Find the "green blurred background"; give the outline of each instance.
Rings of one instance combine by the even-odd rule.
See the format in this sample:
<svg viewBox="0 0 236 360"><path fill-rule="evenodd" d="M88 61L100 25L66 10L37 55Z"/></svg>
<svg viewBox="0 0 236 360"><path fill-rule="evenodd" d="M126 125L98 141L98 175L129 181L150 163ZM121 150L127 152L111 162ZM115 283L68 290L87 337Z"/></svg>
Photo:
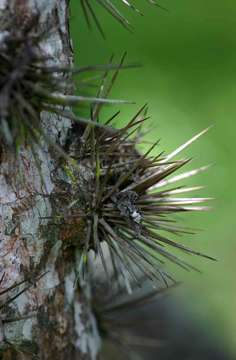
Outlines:
<svg viewBox="0 0 236 360"><path fill-rule="evenodd" d="M210 131L188 149L184 154L193 157L191 168L211 163L214 165L205 173L188 180L188 184L207 185L201 194L214 197L213 210L207 213L187 214L181 217L184 223L202 229L195 236L183 236L183 242L216 257L219 261L215 263L195 258L190 260L202 270L204 274L186 273L175 268L176 277L184 281L184 285L175 290L176 301L182 303L196 319L209 321L212 326L208 331L214 331L224 339L230 348L236 353L236 303L235 261L236 253L235 228L235 164L236 66L236 0L177 0L162 0L161 4L167 8L167 12L148 4L143 0L135 1L135 5L145 14L141 17L123 5L119 7L132 23L134 30L132 35L124 29L94 1L94 8L103 26L106 36L106 41L102 38L94 26L91 32L87 26L78 0L72 0L71 14L72 20L72 35L76 61L77 65L106 63L111 54L115 54L117 62L124 51L128 52L127 62L137 61L143 64L142 68L122 71L111 97L134 100L137 105L122 105L121 120L126 122L142 104L148 102L149 108L151 130L147 137L151 141L161 138L160 150L170 151L209 125L214 125Z"/></svg>

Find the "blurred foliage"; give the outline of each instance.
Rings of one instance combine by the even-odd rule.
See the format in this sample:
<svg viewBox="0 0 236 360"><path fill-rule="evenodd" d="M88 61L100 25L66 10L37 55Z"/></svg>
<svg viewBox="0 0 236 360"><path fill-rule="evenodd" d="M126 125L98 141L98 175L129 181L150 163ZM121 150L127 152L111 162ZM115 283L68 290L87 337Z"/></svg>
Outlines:
<svg viewBox="0 0 236 360"><path fill-rule="evenodd" d="M143 64L143 68L123 71L112 93L112 97L135 100L137 105L122 105L121 120L127 121L137 108L148 101L151 116L149 133L146 137L151 141L162 138L160 148L169 152L193 135L209 125L215 125L207 134L184 153L191 156L196 166L213 163L213 167L206 173L200 175L188 182L208 186L203 191L203 195L214 197L213 210L208 213L184 216L185 224L201 229L196 235L183 237L183 242L197 249L207 252L220 260L216 264L192 257L192 261L203 271L202 275L175 270L178 277L184 281L184 285L175 291L177 301L182 302L197 319L208 319L212 325L210 330L219 334L236 353L236 284L234 280L236 247L235 236L235 220L236 205L234 199L235 190L234 186L236 172L234 152L236 101L236 3L232 0L181 0L177 1L161 0L161 5L166 6L168 12L146 4L143 0L135 1L135 5L143 11L144 17L140 16L124 6L119 6L133 25L135 31L131 34L124 29L94 1L94 6L103 26L106 36L104 41L94 27L91 31L87 28L78 0L72 0L71 14L72 18L72 33L76 64L82 65L107 62L111 54L116 54L118 61L123 51L128 51L128 61L137 61ZM108 107L104 114L112 112Z"/></svg>

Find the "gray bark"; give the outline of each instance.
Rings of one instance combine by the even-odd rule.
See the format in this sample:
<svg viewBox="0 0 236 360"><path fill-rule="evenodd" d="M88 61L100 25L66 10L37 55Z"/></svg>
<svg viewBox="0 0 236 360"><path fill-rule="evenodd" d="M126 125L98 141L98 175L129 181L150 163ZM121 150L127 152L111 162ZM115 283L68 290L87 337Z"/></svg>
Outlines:
<svg viewBox="0 0 236 360"><path fill-rule="evenodd" d="M44 150L38 149L38 158L41 164L41 170L44 186L34 162L31 152L25 149L21 151L21 169L26 178L22 182L17 169L13 168L14 160L10 153L6 154L2 160L0 172L0 275L5 271L5 276L1 284L1 291L24 279L30 279L32 286L7 307L7 315L13 321L7 322L3 320L0 347L6 349L2 354L3 359L96 359L101 342L96 327L96 322L90 309L88 292L84 291L82 286L74 286L77 263L75 254L66 254L63 248L63 242L58 235L58 229L48 225L49 220L40 220L44 217L53 217L54 211L50 195L55 191L56 181L54 176L57 165L57 160L46 144L42 142ZM0 16L6 16L6 10L8 6L23 20L28 15L36 11L40 11L42 25L47 22L53 30L43 44L43 51L53 56L55 63L68 64L73 61L68 23L68 0L0 0ZM71 125L68 120L43 113L42 118L45 129L51 138L56 139L60 131L60 140L62 144ZM38 281L37 277L46 272ZM24 285L19 288L23 289Z"/></svg>

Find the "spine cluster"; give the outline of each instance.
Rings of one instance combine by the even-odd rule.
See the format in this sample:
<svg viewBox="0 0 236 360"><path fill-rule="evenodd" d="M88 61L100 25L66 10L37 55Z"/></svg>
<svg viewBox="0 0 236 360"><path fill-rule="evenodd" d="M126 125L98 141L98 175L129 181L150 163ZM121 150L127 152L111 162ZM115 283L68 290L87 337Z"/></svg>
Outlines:
<svg viewBox="0 0 236 360"><path fill-rule="evenodd" d="M56 186L50 200L54 207L54 216L49 219L49 225L56 226L59 240L63 242L65 254L79 253L79 262L76 286L86 282L92 289L93 299L91 306L95 314L101 334L109 337L116 342L125 340L125 324L121 328L117 319L126 311L155 296L176 283L175 277L167 272L165 263L171 262L187 270L195 269L182 255L196 255L213 260L211 256L186 247L176 235L191 234L190 230L176 223L173 214L194 211L203 211L209 208L203 204L210 198L188 195L200 190L199 186L190 187L178 185L180 181L206 170L206 166L199 168L176 173L190 162L190 158L177 159L178 155L188 146L206 132L206 129L169 154L156 151L159 141L152 145L145 153L141 153L138 146L142 139L142 126L148 119L146 106L142 107L122 128L116 129L111 125L118 113L106 121L101 121L101 109L104 104L121 103L125 101L107 99L110 91L120 69L125 68L123 57L119 65L96 66L79 69L50 65L51 60L43 51L41 45L47 35L47 29L41 30L39 16L33 16L30 22L17 28L14 17L0 25L0 130L1 152L10 151L17 155L19 149L32 149L42 146L42 140L59 152L59 166L54 173ZM103 71L102 82L96 97L79 96L66 93L72 88L72 77L88 70ZM41 118L42 111L47 111L58 117L68 118L71 122L71 128L64 146L51 142L44 130ZM6 321L5 312L18 296L29 289L31 285L23 281L7 289L0 291L0 301L1 320ZM101 296L94 283L93 264L95 260L100 262L103 273L103 283L108 292ZM90 118L86 119L73 115L71 110L82 102L90 103ZM98 1L121 22L127 25L122 16L110 1ZM89 22L88 11L100 28L98 22L88 0L80 1ZM131 296L148 281L149 291L136 298ZM126 294L123 301L114 305L113 298L119 298L122 293ZM111 80L107 82L109 72L113 72ZM137 11L128 1L123 2ZM4 282L4 274L0 281L0 287ZM172 250L177 250L181 255Z"/></svg>

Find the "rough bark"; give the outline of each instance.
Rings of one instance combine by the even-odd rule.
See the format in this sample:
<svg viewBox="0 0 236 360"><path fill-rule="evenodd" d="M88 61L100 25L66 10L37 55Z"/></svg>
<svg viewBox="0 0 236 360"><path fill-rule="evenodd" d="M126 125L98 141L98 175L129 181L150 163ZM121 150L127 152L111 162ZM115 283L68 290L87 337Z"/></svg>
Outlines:
<svg viewBox="0 0 236 360"><path fill-rule="evenodd" d="M1 160L0 177L0 275L5 271L5 276L1 284L1 290L6 289L14 283L26 279L31 282L31 287L7 307L7 316L11 321L2 320L2 338L1 347L6 349L2 354L3 359L96 359L100 344L100 340L97 332L95 320L90 310L88 292L84 291L82 286L74 286L77 265L76 254L72 253L68 254L64 251L63 242L58 235L58 228L49 225L50 220L40 219L54 216L54 206L51 199L52 194L58 186L55 174L58 164L55 152L51 151L47 144L43 142L43 151L39 148L37 153L41 168L43 183L30 151L23 148L20 155L22 169L25 175L25 180L21 181L15 169L11 166L14 161L10 153L5 154ZM49 23L52 30L43 45L44 51L53 56L56 63L67 64L73 61L68 23L68 0L18 0L12 1L0 0L1 17L6 16L6 11L9 6L23 21L34 12L40 12L42 26ZM49 136L63 143L70 127L70 121L60 118L56 118L44 112L42 120ZM43 274L45 275L38 279Z"/></svg>

